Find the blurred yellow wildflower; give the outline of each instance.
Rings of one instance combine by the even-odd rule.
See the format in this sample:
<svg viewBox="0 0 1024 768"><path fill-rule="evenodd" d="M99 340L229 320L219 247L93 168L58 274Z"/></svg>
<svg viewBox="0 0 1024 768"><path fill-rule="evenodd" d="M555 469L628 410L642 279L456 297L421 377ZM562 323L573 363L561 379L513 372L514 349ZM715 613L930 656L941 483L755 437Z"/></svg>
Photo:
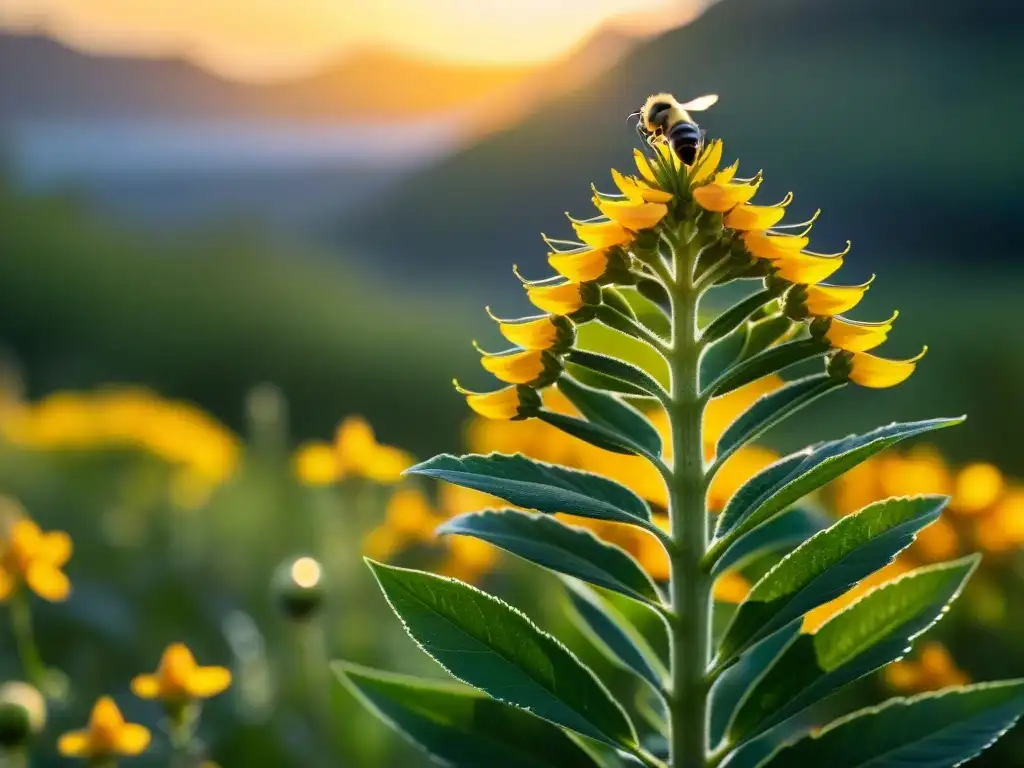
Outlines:
<svg viewBox="0 0 1024 768"><path fill-rule="evenodd" d="M156 673L136 676L131 683L131 687L136 696L145 699L159 699L170 705L180 705L198 699L204 699L220 694L230 686L232 679L231 671L221 666L199 666L189 648L180 642L168 646L163 653Z"/></svg>
<svg viewBox="0 0 1024 768"><path fill-rule="evenodd" d="M136 756L145 751L149 745L151 737L149 730L142 725L126 722L112 697L104 696L99 699L93 708L87 728L66 733L58 739L58 750L64 756L100 761L113 759L123 756Z"/></svg>
<svg viewBox="0 0 1024 768"><path fill-rule="evenodd" d="M2 554L0 558L0 600L5 600L23 584L44 599L53 602L64 601L71 591L70 580L61 570L72 554L72 542L69 535L62 531L43 532L36 523L26 517L22 517L11 522L2 542Z"/></svg>
<svg viewBox="0 0 1024 768"><path fill-rule="evenodd" d="M950 686L967 685L971 678L957 666L947 648L939 642L932 641L923 644L915 660L901 660L886 667L884 671L885 679L889 686L902 693L912 694L941 689Z"/></svg>
<svg viewBox="0 0 1024 768"><path fill-rule="evenodd" d="M181 467L204 478L213 486L228 479L236 470L240 453L240 441L228 429L201 410L187 403L165 399L145 389L125 387L104 389L93 392L57 392L34 403L18 403L0 424L0 437L15 445L36 450L133 448L151 453L172 465Z"/></svg>
<svg viewBox="0 0 1024 768"><path fill-rule="evenodd" d="M367 479L382 484L392 484L399 480L403 471L414 463L413 455L396 447L378 443L372 428L366 420L359 416L348 416L337 428L333 445L318 441L307 442L298 447L292 457L293 470L301 482L310 485L329 485L351 477Z"/></svg>

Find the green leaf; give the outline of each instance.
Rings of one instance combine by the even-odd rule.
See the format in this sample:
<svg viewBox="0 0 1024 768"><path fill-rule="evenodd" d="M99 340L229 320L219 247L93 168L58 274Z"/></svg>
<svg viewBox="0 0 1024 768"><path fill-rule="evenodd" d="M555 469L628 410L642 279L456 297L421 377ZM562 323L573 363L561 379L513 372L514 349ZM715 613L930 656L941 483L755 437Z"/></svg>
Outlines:
<svg viewBox="0 0 1024 768"><path fill-rule="evenodd" d="M596 590L604 602L609 604L623 621L627 622L633 631L641 637L645 646L652 650L663 667L667 668L670 663L670 652L668 636L668 628L662 615L647 605L623 596L619 593L600 588Z"/></svg>
<svg viewBox="0 0 1024 768"><path fill-rule="evenodd" d="M897 554L912 543L918 531L938 518L949 497L941 496L921 496L910 498L889 499L870 505L855 513L842 518L829 528L811 537L779 562L755 584L739 607L720 644L716 663L724 663L752 644L817 607L841 595L859 581L891 562Z"/></svg>
<svg viewBox="0 0 1024 768"><path fill-rule="evenodd" d="M635 397L651 398L649 394L640 388L582 366L576 365L566 361L565 371L578 381L588 386L605 391Z"/></svg>
<svg viewBox="0 0 1024 768"><path fill-rule="evenodd" d="M419 571L367 561L395 613L401 618L407 631L422 649L456 678L479 689L499 700L526 709L538 716L593 739L631 750L636 746L636 735L626 714L595 675L555 638L539 629L524 614L500 600L462 582Z"/></svg>
<svg viewBox="0 0 1024 768"><path fill-rule="evenodd" d="M601 293L602 307L607 307L624 316L635 320L636 316L630 304L614 286L607 285L602 288Z"/></svg>
<svg viewBox="0 0 1024 768"><path fill-rule="evenodd" d="M555 427L565 433L599 448L610 452L628 455L646 455L638 451L637 447L629 444L627 440L597 424L572 416L543 409L536 414L538 419Z"/></svg>
<svg viewBox="0 0 1024 768"><path fill-rule="evenodd" d="M701 357L699 365L699 387L703 389L720 377L736 362L747 341L747 334L751 324L745 323L735 330L709 346Z"/></svg>
<svg viewBox="0 0 1024 768"><path fill-rule="evenodd" d="M575 365L598 373L639 390L645 394L659 399L665 396L665 390L652 376L637 366L619 359L605 355L573 348L566 356L566 361Z"/></svg>
<svg viewBox="0 0 1024 768"><path fill-rule="evenodd" d="M663 309L654 300L643 294L638 287L619 287L620 293L630 305L638 320L650 330L666 339L671 333L671 324ZM649 289L645 282L645 290ZM654 283L660 288L660 283Z"/></svg>
<svg viewBox="0 0 1024 768"><path fill-rule="evenodd" d="M448 454L442 454L411 468L407 472L434 478L496 496L515 506L547 513L565 513L596 519L644 525L650 525L650 510L642 499L625 487L598 475L535 461L520 454L507 455L493 453L485 456L473 454L458 457Z"/></svg>
<svg viewBox="0 0 1024 768"><path fill-rule="evenodd" d="M913 639L933 625L944 613L949 603L957 597L979 560L973 556L918 569L878 587L833 617L813 634L802 634L784 651L746 695L729 729L729 738L732 744L755 736L797 714L835 690L903 656Z"/></svg>
<svg viewBox="0 0 1024 768"><path fill-rule="evenodd" d="M568 596L578 627L608 659L617 665L637 675L658 691L662 690L665 673L653 651L645 646L638 634L628 632L628 625L590 589L580 584L565 579Z"/></svg>
<svg viewBox="0 0 1024 768"><path fill-rule="evenodd" d="M748 650L714 682L708 696L708 726L709 744L714 748L724 739L727 727L744 695L754 682L773 662L784 649L800 634L800 622L792 622L789 626L758 643Z"/></svg>
<svg viewBox="0 0 1024 768"><path fill-rule="evenodd" d="M709 390L711 396L719 397L765 376L779 372L795 364L823 354L828 351L828 343L815 339L800 339L771 347L756 355L744 360L729 370L710 385Z"/></svg>
<svg viewBox="0 0 1024 768"><path fill-rule="evenodd" d="M790 382L780 388L761 397L726 428L717 443L715 464L719 466L737 450L747 443L757 438L773 426L828 392L844 386L846 382L833 378L827 374L817 374Z"/></svg>
<svg viewBox="0 0 1024 768"><path fill-rule="evenodd" d="M892 424L862 435L854 435L820 444L782 459L749 480L730 500L719 517L713 541L705 559L712 563L740 536L775 517L801 498L825 485L868 458L900 441L963 422L961 417ZM792 467L788 473L782 473L782 466ZM803 457L801 461L793 463L796 456Z"/></svg>
<svg viewBox="0 0 1024 768"><path fill-rule="evenodd" d="M752 322L748 334L747 343L740 356L741 361L749 359L784 339L792 332L795 323L783 314L779 313L764 317Z"/></svg>
<svg viewBox="0 0 1024 768"><path fill-rule="evenodd" d="M656 586L636 560L624 550L600 539L588 530L572 526L552 517L509 510L495 511L490 510L455 516L436 529L438 533L470 536L500 547L517 556L554 571L654 604L659 604L661 599Z"/></svg>
<svg viewBox="0 0 1024 768"><path fill-rule="evenodd" d="M485 764L494 768L563 768L596 768L597 763L562 729L523 710L501 703L467 686L388 673L345 662L334 662L331 666L338 680L362 703L390 725L434 757L458 768L474 768Z"/></svg>
<svg viewBox="0 0 1024 768"><path fill-rule="evenodd" d="M745 298L723 312L702 331L701 335L702 341L710 343L722 338L735 330L756 312L776 298L777 291L770 289L764 289Z"/></svg>
<svg viewBox="0 0 1024 768"><path fill-rule="evenodd" d="M660 458L662 451L662 442L661 437L653 425L640 411L613 395L580 384L563 375L558 382L558 388L579 412L583 416L590 422L604 429L620 438L624 444L632 447L635 453L655 459Z"/></svg>
<svg viewBox="0 0 1024 768"><path fill-rule="evenodd" d="M833 519L824 513L809 507L798 507L786 512L743 536L732 545L715 563L711 575L716 576L731 568L742 568L752 560L768 552L779 551L797 545L832 523Z"/></svg>
<svg viewBox="0 0 1024 768"><path fill-rule="evenodd" d="M799 765L830 765L857 768L872 766L913 766L917 768L943 768L960 764L978 755L1013 726L1024 711L1024 680L1011 680L953 688L905 699L891 699L880 706L862 710L830 723L818 733L781 749L762 765L766 768L786 768Z"/></svg>

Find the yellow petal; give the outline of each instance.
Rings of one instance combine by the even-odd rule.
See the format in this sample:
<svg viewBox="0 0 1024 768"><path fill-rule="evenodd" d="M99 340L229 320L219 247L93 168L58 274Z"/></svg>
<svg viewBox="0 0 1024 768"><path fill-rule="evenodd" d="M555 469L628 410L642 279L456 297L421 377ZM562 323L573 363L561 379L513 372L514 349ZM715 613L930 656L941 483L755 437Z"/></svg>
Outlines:
<svg viewBox="0 0 1024 768"><path fill-rule="evenodd" d="M668 210L666 204L634 201L605 200L598 198L594 202L602 214L623 227L634 232L653 227L664 218Z"/></svg>
<svg viewBox="0 0 1024 768"><path fill-rule="evenodd" d="M827 278L839 269L843 263L843 258L839 256L828 257L797 252L775 260L772 264L778 276L790 282L811 285L818 283Z"/></svg>
<svg viewBox="0 0 1024 768"><path fill-rule="evenodd" d="M878 323L864 323L851 321L840 317L833 317L829 322L829 327L824 336L833 347L850 352L864 352L879 346L886 340L898 313L894 313L893 317L886 321Z"/></svg>
<svg viewBox="0 0 1024 768"><path fill-rule="evenodd" d="M90 715L89 726L90 732L103 731L113 733L120 729L125 723L120 711L112 698L108 696L103 696L95 703Z"/></svg>
<svg viewBox="0 0 1024 768"><path fill-rule="evenodd" d="M353 415L348 417L339 425L335 435L335 444L342 470L349 461L373 450L377 445L375 436L371 425L361 416Z"/></svg>
<svg viewBox="0 0 1024 768"><path fill-rule="evenodd" d="M44 562L34 562L28 568L25 574L25 580L30 589L43 599L53 602L62 602L70 595L71 587L69 579L62 571Z"/></svg>
<svg viewBox="0 0 1024 768"><path fill-rule="evenodd" d="M705 145L701 154L696 160L693 166L694 169L690 177L690 184L697 184L702 182L709 178L716 172L721 161L723 150L723 145L721 140L717 139Z"/></svg>
<svg viewBox="0 0 1024 768"><path fill-rule="evenodd" d="M651 144L660 157L664 165L676 170L682 167L682 161L676 154L667 141L663 137Z"/></svg>
<svg viewBox="0 0 1024 768"><path fill-rule="evenodd" d="M70 559L73 549L72 539L65 531L52 531L42 535L40 547L37 557L58 568L63 566Z"/></svg>
<svg viewBox="0 0 1024 768"><path fill-rule="evenodd" d="M634 149L634 160L638 171L644 180L652 184L656 184L657 180L648 158L640 149Z"/></svg>
<svg viewBox="0 0 1024 768"><path fill-rule="evenodd" d="M756 230L766 230L777 224L784 216L786 207L792 196L788 196L783 202L770 206L743 204L730 211L724 218L725 226L741 231Z"/></svg>
<svg viewBox="0 0 1024 768"><path fill-rule="evenodd" d="M520 414L520 395L517 386L510 386L493 392L483 393L472 392L461 388L456 381L455 385L458 392L464 395L470 408L479 415L489 419L502 420L511 420Z"/></svg>
<svg viewBox="0 0 1024 768"><path fill-rule="evenodd" d="M740 603L745 599L750 590L750 582L740 574L732 571L723 574L714 582L714 598L719 601L729 603Z"/></svg>
<svg viewBox="0 0 1024 768"><path fill-rule="evenodd" d="M673 199L672 192L650 187L645 183L623 175L613 168L611 172L614 182L620 191L630 199L650 202L667 203Z"/></svg>
<svg viewBox="0 0 1024 768"><path fill-rule="evenodd" d="M61 735L58 741L58 751L62 756L84 758L90 757L92 753L92 746L88 731L83 730L76 730Z"/></svg>
<svg viewBox="0 0 1024 768"><path fill-rule="evenodd" d="M32 555L36 552L42 537L42 533L38 525L29 518L20 518L11 525L10 534L10 546L18 551Z"/></svg>
<svg viewBox="0 0 1024 768"><path fill-rule="evenodd" d="M595 281L602 277L607 269L608 263L607 249L600 248L596 249L592 248L585 250L565 253L557 252L550 253L548 259L550 265L560 274L571 281L580 282Z"/></svg>
<svg viewBox="0 0 1024 768"><path fill-rule="evenodd" d="M759 179L752 183L731 183L721 184L717 182L712 182L696 188L692 191L694 198L699 205L706 210L714 212L726 212L749 201L756 192L760 184Z"/></svg>
<svg viewBox="0 0 1024 768"><path fill-rule="evenodd" d="M401 478L405 470L415 463L414 457L408 452L393 446L385 445L378 445L364 460L360 467L360 471L363 477L380 484L386 485L398 482Z"/></svg>
<svg viewBox="0 0 1024 768"><path fill-rule="evenodd" d="M537 380L545 370L543 353L536 350L522 350L524 351L491 355L484 355L481 359L481 366L500 380L512 384L528 384Z"/></svg>
<svg viewBox="0 0 1024 768"><path fill-rule="evenodd" d="M134 677L131 683L131 691L138 697L144 699L155 699L160 697L161 693L161 688L160 683L156 676L151 674L145 674Z"/></svg>
<svg viewBox="0 0 1024 768"><path fill-rule="evenodd" d="M187 684L196 667L195 659L188 647L181 643L173 643L166 648L161 657L158 670L158 675L163 696L183 694L187 689Z"/></svg>
<svg viewBox="0 0 1024 768"><path fill-rule="evenodd" d="M725 184L733 180L738 169L738 160L732 164L716 174L712 180L715 184Z"/></svg>
<svg viewBox="0 0 1024 768"><path fill-rule="evenodd" d="M293 458L293 470L300 481L310 485L328 485L336 481L339 477L339 461L333 445L318 441L304 444L297 449Z"/></svg>
<svg viewBox="0 0 1024 768"><path fill-rule="evenodd" d="M573 226L580 240L594 248L602 248L629 243L633 237L632 233L619 223L615 221L587 222L574 222Z"/></svg>
<svg viewBox="0 0 1024 768"><path fill-rule="evenodd" d="M431 538L438 523L438 519L422 491L414 487L398 489L388 501L385 510L385 522L388 528L400 536L412 539L423 538Z"/></svg>
<svg viewBox="0 0 1024 768"><path fill-rule="evenodd" d="M513 321L499 321L499 329L502 335L513 344L524 349L533 350L545 350L550 348L558 341L559 335L558 330L549 314L538 318Z"/></svg>
<svg viewBox="0 0 1024 768"><path fill-rule="evenodd" d="M906 360L893 360L882 358L866 353L854 353L851 357L851 371L849 376L850 380L861 386L872 388L885 388L895 386L908 379L915 369L917 364L927 351L927 346L916 356Z"/></svg>
<svg viewBox="0 0 1024 768"><path fill-rule="evenodd" d="M850 310L860 302L874 278L862 284L857 286L810 285L806 287L807 295L805 301L806 308L811 315L820 316L831 316Z"/></svg>
<svg viewBox="0 0 1024 768"><path fill-rule="evenodd" d="M225 690L231 685L232 677L231 672L227 668L216 666L198 667L194 672L189 683L189 691L194 698L208 698L217 695Z"/></svg>
<svg viewBox="0 0 1024 768"><path fill-rule="evenodd" d="M805 236L769 233L762 231L750 231L743 234L742 238L747 249L754 256L771 260L786 257L807 247L810 239Z"/></svg>
<svg viewBox="0 0 1024 768"><path fill-rule="evenodd" d="M553 315L570 315L581 309L584 305L581 289L581 284L577 282L567 282L562 284L549 286L527 286L527 293L529 300L540 309Z"/></svg>
<svg viewBox="0 0 1024 768"><path fill-rule="evenodd" d="M144 752L150 744L151 735L148 729L141 725L132 723L126 723L117 735L115 749L120 755L129 756L135 756Z"/></svg>

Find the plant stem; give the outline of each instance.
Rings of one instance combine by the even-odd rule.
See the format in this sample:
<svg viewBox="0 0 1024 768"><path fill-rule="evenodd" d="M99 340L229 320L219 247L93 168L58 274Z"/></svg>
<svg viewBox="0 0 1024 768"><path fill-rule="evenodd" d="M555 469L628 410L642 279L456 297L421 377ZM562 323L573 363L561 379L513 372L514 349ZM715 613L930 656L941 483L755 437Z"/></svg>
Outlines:
<svg viewBox="0 0 1024 768"><path fill-rule="evenodd" d="M672 292L673 351L670 356L671 381L671 403L668 415L671 422L674 476L669 492L672 537L676 545L671 557L671 599L677 617L670 634L672 691L670 726L670 765L674 768L701 768L705 767L706 673L710 642L710 577L700 568L707 537L702 439L703 403L699 394L698 370L701 347L697 339L697 315L699 291L692 278L694 258L697 248L695 243L675 246L675 280Z"/></svg>
<svg viewBox="0 0 1024 768"><path fill-rule="evenodd" d="M42 659L35 641L32 623L31 611L26 593L23 588L19 588L11 598L10 605L12 628L20 661L27 680L37 687L43 694L47 696L46 666Z"/></svg>

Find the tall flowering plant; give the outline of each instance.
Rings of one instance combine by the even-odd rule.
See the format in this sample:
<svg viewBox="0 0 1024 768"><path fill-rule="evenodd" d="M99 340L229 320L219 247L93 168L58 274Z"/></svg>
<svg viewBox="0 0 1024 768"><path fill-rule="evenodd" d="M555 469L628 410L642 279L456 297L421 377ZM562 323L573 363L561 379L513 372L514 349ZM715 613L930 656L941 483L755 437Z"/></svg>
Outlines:
<svg viewBox="0 0 1024 768"><path fill-rule="evenodd" d="M882 389L906 381L922 356L896 361L871 353L887 339L896 317L872 323L847 317L870 286L826 284L847 256L808 251L811 222L781 224L792 196L770 205L752 204L762 177L740 178L736 164L722 167L722 141L702 142L691 165L682 161L667 142L654 140L649 153L635 152L636 176L612 171L617 194L593 193L598 217L571 221L576 241L547 239L554 278L525 283L526 294L543 315L496 321L513 350L482 354L482 366L507 386L492 392L463 392L473 412L497 420L540 420L607 453L647 464L664 492L641 495L610 476L512 454L440 455L408 471L502 499L509 507L462 514L443 523L439 532L492 544L557 574L594 642L636 677L636 700L617 696L562 643L509 604L458 579L368 561L387 599L416 643L460 682L444 683L408 678L344 663L335 666L342 679L366 704L436 758L456 766L687 766L905 765L952 766L972 758L1009 728L1024 708L1024 680L956 686L860 711L813 730L815 705L848 684L899 659L946 611L978 564L975 555L910 569L889 580L875 577L942 514L946 496L916 495L873 501L827 527L807 526L796 503L899 441L955 425L959 417L897 424L809 446L766 465L716 505L708 494L727 461L776 424L848 383ZM577 326L597 323L639 341L663 359L668 377L578 344ZM566 520L566 515L643 531L663 548L668 567L656 574L620 546ZM786 551L729 610L715 603L716 581L753 556ZM782 377L708 440L706 415L722 398L768 377ZM746 297L709 319L701 300L727 284L748 287ZM872 578L873 587L820 622L806 616ZM555 387L573 410L546 408L545 389ZM661 318L635 311L642 302L659 308Z"/></svg>

